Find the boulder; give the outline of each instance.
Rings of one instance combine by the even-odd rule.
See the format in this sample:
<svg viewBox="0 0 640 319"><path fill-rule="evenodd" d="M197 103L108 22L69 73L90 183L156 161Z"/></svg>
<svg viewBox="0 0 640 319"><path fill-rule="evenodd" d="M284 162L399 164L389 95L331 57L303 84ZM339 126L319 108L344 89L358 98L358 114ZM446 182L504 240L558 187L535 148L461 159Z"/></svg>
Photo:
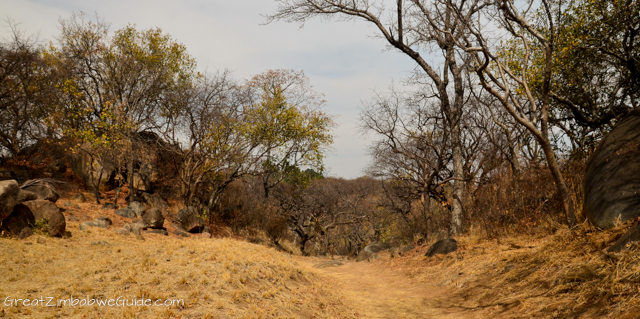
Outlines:
<svg viewBox="0 0 640 319"><path fill-rule="evenodd" d="M33 235L33 232L31 228L27 227L26 227L22 229L22 230L18 236L19 239L24 239L29 237Z"/></svg>
<svg viewBox="0 0 640 319"><path fill-rule="evenodd" d="M115 211L115 214L123 217L133 219L137 217L135 211L130 208L123 208Z"/></svg>
<svg viewBox="0 0 640 319"><path fill-rule="evenodd" d="M30 208L23 204L18 204L14 206L12 211L10 215L2 221L2 225L1 230L14 236L19 237L24 228L31 228L35 223L35 218Z"/></svg>
<svg viewBox="0 0 640 319"><path fill-rule="evenodd" d="M57 206L48 200L35 200L31 201L27 201L22 204L30 208L36 222L40 220L47 220L47 227L49 236L56 237L63 237L66 229L66 222L65 217Z"/></svg>
<svg viewBox="0 0 640 319"><path fill-rule="evenodd" d="M176 217L173 223L180 229L190 233L201 233L205 226L205 221L200 217L196 208L191 206L189 206L182 209L178 212Z"/></svg>
<svg viewBox="0 0 640 319"><path fill-rule="evenodd" d="M610 247L608 248L607 252L618 252L626 248L629 243L640 241L640 224L635 224Z"/></svg>
<svg viewBox="0 0 640 319"><path fill-rule="evenodd" d="M378 257L377 253L388 249L392 247L387 243L383 243L377 242L369 245L364 248L358 255L356 259L357 263L358 262L366 260L370 261L374 259L377 259Z"/></svg>
<svg viewBox="0 0 640 319"><path fill-rule="evenodd" d="M144 215L145 211L145 207L142 203L134 201L134 202L129 203L128 208L134 211L137 217L140 217Z"/></svg>
<svg viewBox="0 0 640 319"><path fill-rule="evenodd" d="M151 208L150 210L145 213L142 217L143 222L145 226L145 227L153 229L159 229L163 228L164 220L162 213L159 209L155 208Z"/></svg>
<svg viewBox="0 0 640 319"><path fill-rule="evenodd" d="M17 200L19 203L38 199L36 194L30 191L23 190L21 189L18 194L17 199Z"/></svg>
<svg viewBox="0 0 640 319"><path fill-rule="evenodd" d="M60 197L59 193L56 190L51 184L44 182L40 182L40 183L21 188L25 191L33 192L38 200L47 200L55 203Z"/></svg>
<svg viewBox="0 0 640 319"><path fill-rule="evenodd" d="M157 208L161 210L165 210L168 208L168 204L157 194L153 193L142 192L142 196L147 203L148 204L153 208Z"/></svg>
<svg viewBox="0 0 640 319"><path fill-rule="evenodd" d="M6 218L11 215L14 207L18 202L18 197L20 189L17 181L13 180L5 180L0 182L0 222Z"/></svg>
<svg viewBox="0 0 640 319"><path fill-rule="evenodd" d="M425 255L426 256L431 257L437 254L447 254L456 251L458 247L457 246L457 241L454 239L449 238L451 239L446 239L440 240L433 244L428 250Z"/></svg>
<svg viewBox="0 0 640 319"><path fill-rule="evenodd" d="M616 125L611 132L602 139L587 164L584 182L584 212L593 225L603 229L613 228L617 222L623 222L636 217L640 217L640 109L630 114Z"/></svg>

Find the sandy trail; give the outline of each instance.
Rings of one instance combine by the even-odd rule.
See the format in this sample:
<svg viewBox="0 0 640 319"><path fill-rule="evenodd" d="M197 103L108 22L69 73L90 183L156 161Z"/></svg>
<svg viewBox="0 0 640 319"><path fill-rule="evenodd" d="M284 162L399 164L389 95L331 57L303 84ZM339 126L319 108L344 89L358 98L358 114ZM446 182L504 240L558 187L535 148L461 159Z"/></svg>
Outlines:
<svg viewBox="0 0 640 319"><path fill-rule="evenodd" d="M441 299L448 289L444 287L429 287L411 280L405 274L392 271L384 268L384 264L380 262L357 262L350 260L340 260L343 265L317 268L313 266L323 263L323 265L330 264L331 260L309 257L300 257L299 262L320 275L335 283L338 292L344 295L345 300L351 307L355 309L362 318L474 318L460 309L456 309L439 307Z"/></svg>

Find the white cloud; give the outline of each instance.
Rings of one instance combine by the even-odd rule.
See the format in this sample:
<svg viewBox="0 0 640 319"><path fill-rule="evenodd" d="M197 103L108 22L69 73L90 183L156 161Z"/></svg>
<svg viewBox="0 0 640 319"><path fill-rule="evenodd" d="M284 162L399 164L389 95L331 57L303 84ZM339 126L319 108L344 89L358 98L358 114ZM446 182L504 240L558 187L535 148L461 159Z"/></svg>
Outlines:
<svg viewBox="0 0 640 319"><path fill-rule="evenodd" d="M328 112L339 116L336 120L340 126L334 132L336 136L333 150L326 159L326 165L332 175L350 178L360 176L369 159L366 155L367 139L361 136L357 129L358 109L361 100L369 100L373 89L385 90L393 79L399 79L412 70L414 64L405 56L395 51L385 50L385 40L370 37L375 34L374 29L362 22L323 22L315 20L309 22L300 30L297 25L280 22L264 25L264 15L272 12L276 6L275 1L255 0L238 1L220 0L192 0L182 1L160 0L112 0L108 1L66 0L0 0L0 11L20 24L20 28L28 34L38 33L42 41L53 41L58 32L58 20L69 18L72 12L82 11L92 18L96 13L111 25L112 32L129 24L134 24L143 29L158 27L186 46L191 54L196 58L201 69L230 69L236 78L245 78L269 69L282 68L303 69L317 91L325 94ZM1 28L0 36L7 37L9 29Z"/></svg>

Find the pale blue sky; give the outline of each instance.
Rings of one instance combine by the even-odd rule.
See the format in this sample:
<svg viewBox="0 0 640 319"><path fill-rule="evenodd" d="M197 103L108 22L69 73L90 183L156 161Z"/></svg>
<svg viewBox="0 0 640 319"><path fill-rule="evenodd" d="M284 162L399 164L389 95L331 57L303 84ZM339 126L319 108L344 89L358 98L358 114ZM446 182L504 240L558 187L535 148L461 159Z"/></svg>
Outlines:
<svg viewBox="0 0 640 319"><path fill-rule="evenodd" d="M179 1L159 0L100 0L0 0L0 10L3 19L9 18L20 24L19 28L29 34L39 34L40 41L54 41L54 37L59 33L58 20L68 18L75 11L84 11L90 18L97 14L111 25L111 32L131 23L142 29L158 27L186 46L190 52L197 60L200 70L230 70L236 79L246 78L269 69L285 68L303 70L316 90L324 94L327 101L325 111L336 116L336 122L340 125L334 130L335 142L332 150L327 156L325 162L329 175L350 178L361 176L369 160L365 152L370 140L361 136L358 129L358 115L361 102L369 100L374 90L385 91L394 79L398 81L412 71L414 64L409 58L395 51L385 50L385 41L374 37L374 29L361 22L323 22L316 20L308 23L300 30L298 25L281 22L264 25L265 20L261 15L272 13L276 6L275 2L270 0L183 0ZM3 21L0 36L8 37L7 23Z"/></svg>

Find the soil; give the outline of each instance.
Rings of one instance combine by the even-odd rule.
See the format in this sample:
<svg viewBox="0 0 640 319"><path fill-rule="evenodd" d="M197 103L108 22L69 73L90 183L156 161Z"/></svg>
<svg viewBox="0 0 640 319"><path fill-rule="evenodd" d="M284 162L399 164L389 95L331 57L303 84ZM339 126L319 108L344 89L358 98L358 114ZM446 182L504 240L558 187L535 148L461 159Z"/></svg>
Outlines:
<svg viewBox="0 0 640 319"><path fill-rule="evenodd" d="M318 273L321 277L335 285L336 291L344 297L344 301L353 308L360 317L365 318L484 318L482 309L466 309L462 307L451 307L453 301L445 296L452 297L453 288L448 282L428 284L423 284L411 279L407 274L387 268L385 263L380 260L371 262L358 262L346 259L337 259L333 260L314 257L299 257L298 262L306 267L311 271Z"/></svg>

